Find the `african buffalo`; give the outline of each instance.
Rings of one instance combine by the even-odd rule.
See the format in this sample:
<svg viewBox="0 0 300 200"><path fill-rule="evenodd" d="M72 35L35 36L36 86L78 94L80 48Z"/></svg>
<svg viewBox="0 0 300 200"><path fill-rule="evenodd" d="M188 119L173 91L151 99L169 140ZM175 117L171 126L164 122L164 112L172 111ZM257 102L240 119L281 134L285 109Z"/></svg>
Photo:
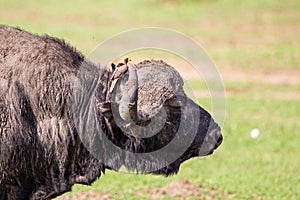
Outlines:
<svg viewBox="0 0 300 200"><path fill-rule="evenodd" d="M191 157L204 156L211 154L222 142L221 130L212 118L210 114L186 96L183 90L183 81L179 73L172 67L162 61L148 60L135 64L129 62L104 68L90 62L79 52L62 40L46 35L41 36L27 32L18 28L0 25L0 185L0 199L50 199L71 190L72 185L79 183L89 185L107 169L116 170L123 166L132 171L144 173L162 174L167 176L175 173L179 170L180 164Z"/></svg>

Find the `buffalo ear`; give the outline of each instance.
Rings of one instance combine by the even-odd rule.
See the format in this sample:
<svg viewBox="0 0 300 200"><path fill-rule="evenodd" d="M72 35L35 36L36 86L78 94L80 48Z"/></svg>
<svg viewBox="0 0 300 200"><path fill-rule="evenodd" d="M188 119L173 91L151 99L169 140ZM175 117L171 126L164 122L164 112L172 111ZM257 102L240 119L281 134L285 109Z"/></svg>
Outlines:
<svg viewBox="0 0 300 200"><path fill-rule="evenodd" d="M97 107L101 113L102 113L105 118L111 118L112 116L111 106L111 102L105 102L103 103L99 103L97 106Z"/></svg>

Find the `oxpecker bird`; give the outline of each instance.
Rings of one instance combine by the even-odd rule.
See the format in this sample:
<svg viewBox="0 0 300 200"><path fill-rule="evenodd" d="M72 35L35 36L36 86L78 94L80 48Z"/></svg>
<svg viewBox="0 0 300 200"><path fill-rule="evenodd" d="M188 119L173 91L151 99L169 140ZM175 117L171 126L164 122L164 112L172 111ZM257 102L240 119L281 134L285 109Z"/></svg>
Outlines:
<svg viewBox="0 0 300 200"><path fill-rule="evenodd" d="M115 67L115 64L111 65L116 69L114 70L111 78L111 84L109 92L112 93L113 89L114 89L115 85L120 77L125 74L128 70L128 66L132 66L131 62L130 64L131 59L127 57L127 58L124 59L124 62L120 63L118 63Z"/></svg>

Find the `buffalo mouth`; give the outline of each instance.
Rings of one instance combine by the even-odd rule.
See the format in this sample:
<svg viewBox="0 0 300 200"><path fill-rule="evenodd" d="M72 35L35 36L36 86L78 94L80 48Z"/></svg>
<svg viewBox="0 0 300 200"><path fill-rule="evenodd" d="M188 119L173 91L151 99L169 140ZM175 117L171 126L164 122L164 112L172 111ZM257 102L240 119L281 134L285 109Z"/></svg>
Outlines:
<svg viewBox="0 0 300 200"><path fill-rule="evenodd" d="M213 122L211 122L212 125L210 126L204 139L198 144L194 143L178 158L173 162L166 166L161 168L162 169L156 170L151 172L152 174L168 176L175 174L179 171L181 164L187 160L191 159L191 158L207 156L211 155L221 144L223 140L223 136L222 135L221 130L218 125ZM170 152L171 155L175 152Z"/></svg>
<svg viewBox="0 0 300 200"><path fill-rule="evenodd" d="M203 147L201 146L199 149L199 156L205 156L213 154L214 151L222 144L223 140L223 138L221 130L219 126L218 125L214 125L215 127L209 129L206 136L205 135L204 144L205 142L204 146L207 146L208 150L209 149L206 155L202 155L203 152L201 151Z"/></svg>
<svg viewBox="0 0 300 200"><path fill-rule="evenodd" d="M197 157L202 157L212 155L217 148L222 144L223 140L223 138L221 130L219 126L211 119L210 125L205 136L205 138L198 143L193 143L187 151L182 155L173 163L166 167L153 173L158 174L162 174L162 173L167 176L174 174L176 174L179 170L181 164L185 161L192 158ZM194 142L198 140L196 137Z"/></svg>
<svg viewBox="0 0 300 200"><path fill-rule="evenodd" d="M205 135L204 133L197 138L195 138L196 144L193 145L197 147L197 148L195 157L196 156L207 156L213 154L214 151L222 144L223 140L222 132L220 128L217 123L215 123L213 119L210 119L210 123ZM200 136L200 140L199 138Z"/></svg>

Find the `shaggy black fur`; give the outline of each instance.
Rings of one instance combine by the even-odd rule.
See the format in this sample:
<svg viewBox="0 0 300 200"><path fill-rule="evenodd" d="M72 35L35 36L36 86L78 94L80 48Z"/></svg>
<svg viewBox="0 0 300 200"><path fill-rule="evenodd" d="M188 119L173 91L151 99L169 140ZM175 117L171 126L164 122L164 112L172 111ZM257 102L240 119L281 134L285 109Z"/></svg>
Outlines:
<svg viewBox="0 0 300 200"><path fill-rule="evenodd" d="M192 157L210 155L220 144L222 140L220 130L207 112L185 96L181 77L173 68L161 61L145 61L134 66L139 80L143 80L147 84L139 85L137 105L138 109L138 116L146 117L145 123L136 121L136 126L129 125L118 114L120 101L127 91L125 86L128 80L128 72L119 80L113 94L108 93L112 72L107 69L99 71L100 67L88 61L78 52L62 40L45 35L41 36L29 33L18 28L0 25L0 179L0 199L50 199L70 190L75 183L90 184L99 177L105 169L118 170L123 164L130 170L149 173L169 175L177 172L181 163ZM175 153L184 147L184 143L178 143L159 159L148 154L143 157L136 157L131 153L150 153L160 149L178 137L181 141L190 140L189 135L193 135L191 128L197 124L195 135L187 148L179 156ZM138 127L145 127L155 120L164 122L157 134L149 137L142 137L143 130ZM113 151L103 142L105 138L117 146L120 150ZM95 122L99 128L87 126L91 122ZM175 156L171 163L164 162L167 158ZM162 80L167 88L159 86ZM83 76L77 74L83 69ZM76 83L81 83L78 90ZM187 108L185 113L181 107ZM151 70L143 73L146 68ZM179 93L185 98L181 99ZM76 108L74 112L74 100ZM87 107L92 108L90 112Z"/></svg>

